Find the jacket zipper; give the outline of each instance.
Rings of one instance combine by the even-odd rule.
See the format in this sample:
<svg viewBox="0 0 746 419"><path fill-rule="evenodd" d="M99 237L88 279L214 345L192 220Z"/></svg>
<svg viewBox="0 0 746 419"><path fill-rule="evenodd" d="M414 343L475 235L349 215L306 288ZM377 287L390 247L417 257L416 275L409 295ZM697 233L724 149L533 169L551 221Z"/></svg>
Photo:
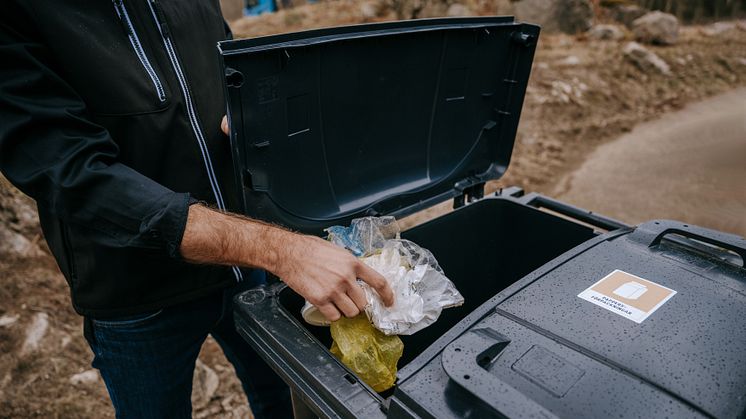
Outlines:
<svg viewBox="0 0 746 419"><path fill-rule="evenodd" d="M144 50L127 11L123 3L123 0L113 0L114 5L118 16L121 21L136 55L150 78L155 88L158 97L161 103L166 101L165 91L160 79L152 66Z"/></svg>
<svg viewBox="0 0 746 419"><path fill-rule="evenodd" d="M161 35L161 39L163 43L174 71L177 77L183 96L188 118L201 152L208 179L219 209L225 211L226 209L222 195L212 163L206 141L198 120L195 107L188 84L171 39L170 33L160 6L156 0L148 0L148 4L156 24ZM237 281L243 280L240 269L234 266L232 269Z"/></svg>

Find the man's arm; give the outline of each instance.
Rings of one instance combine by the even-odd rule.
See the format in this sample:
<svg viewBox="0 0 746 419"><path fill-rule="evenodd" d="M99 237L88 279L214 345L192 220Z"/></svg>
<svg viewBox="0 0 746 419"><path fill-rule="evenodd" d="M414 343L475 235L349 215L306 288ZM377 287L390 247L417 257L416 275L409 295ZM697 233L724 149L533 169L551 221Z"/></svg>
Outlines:
<svg viewBox="0 0 746 419"><path fill-rule="evenodd" d="M393 292L384 278L374 270L361 262L344 249L316 237L298 234L270 225L236 215L215 211L200 205L192 205L189 210L187 222L180 248L182 257L191 262L242 266L262 268L278 276L294 290L316 306L324 316L333 321L338 319L343 314L348 317L356 316L366 305L365 294L355 281L359 278L367 283L377 291L386 305L393 305Z"/></svg>

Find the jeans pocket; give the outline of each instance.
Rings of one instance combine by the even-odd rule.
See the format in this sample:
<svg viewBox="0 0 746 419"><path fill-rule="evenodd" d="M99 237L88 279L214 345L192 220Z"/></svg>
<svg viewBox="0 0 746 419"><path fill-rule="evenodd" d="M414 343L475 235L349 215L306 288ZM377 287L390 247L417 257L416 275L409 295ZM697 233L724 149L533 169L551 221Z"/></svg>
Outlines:
<svg viewBox="0 0 746 419"><path fill-rule="evenodd" d="M103 319L91 319L92 323L96 326L103 328L127 328L146 325L150 322L155 321L159 315L164 311L161 309L156 311L134 315Z"/></svg>

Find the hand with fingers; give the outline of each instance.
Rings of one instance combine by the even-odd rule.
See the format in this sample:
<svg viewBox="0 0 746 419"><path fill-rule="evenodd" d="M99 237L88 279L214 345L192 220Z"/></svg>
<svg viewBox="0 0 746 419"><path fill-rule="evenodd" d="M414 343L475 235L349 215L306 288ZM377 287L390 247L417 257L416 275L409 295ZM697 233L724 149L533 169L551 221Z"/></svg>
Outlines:
<svg viewBox="0 0 746 419"><path fill-rule="evenodd" d="M364 291L358 284L358 278L371 286L380 296L386 306L391 306L394 301L393 291L383 276L356 258L346 250L317 237L296 235L296 238L289 243L286 249L286 259L276 274L294 290L305 298L312 304L330 321L335 321L341 316L354 317L364 310L367 303Z"/></svg>

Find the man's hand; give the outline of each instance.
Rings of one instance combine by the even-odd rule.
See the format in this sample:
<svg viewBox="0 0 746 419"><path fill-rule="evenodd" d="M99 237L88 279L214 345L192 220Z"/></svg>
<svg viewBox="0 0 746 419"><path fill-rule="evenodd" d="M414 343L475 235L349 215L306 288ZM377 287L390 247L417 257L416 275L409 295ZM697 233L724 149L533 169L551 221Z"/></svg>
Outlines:
<svg viewBox="0 0 746 419"><path fill-rule="evenodd" d="M180 249L182 256L190 262L232 265L262 268L276 275L290 287L317 307L323 315L333 322L342 316L353 317L359 314L367 303L364 293L357 283L358 277L377 291L385 305L390 306L394 301L393 292L384 277L360 261L344 249L316 237L298 234L237 215L223 213L198 205L192 205L189 210L187 223Z"/></svg>
<svg viewBox="0 0 746 419"><path fill-rule="evenodd" d="M393 292L383 276L357 259L346 250L317 237L294 235L286 245L286 258L278 268L277 275L312 304L328 319L332 321L337 320L342 314L349 318L358 315L365 307L367 303L364 292L357 283L358 277L377 291L386 305L390 306L394 300Z"/></svg>

